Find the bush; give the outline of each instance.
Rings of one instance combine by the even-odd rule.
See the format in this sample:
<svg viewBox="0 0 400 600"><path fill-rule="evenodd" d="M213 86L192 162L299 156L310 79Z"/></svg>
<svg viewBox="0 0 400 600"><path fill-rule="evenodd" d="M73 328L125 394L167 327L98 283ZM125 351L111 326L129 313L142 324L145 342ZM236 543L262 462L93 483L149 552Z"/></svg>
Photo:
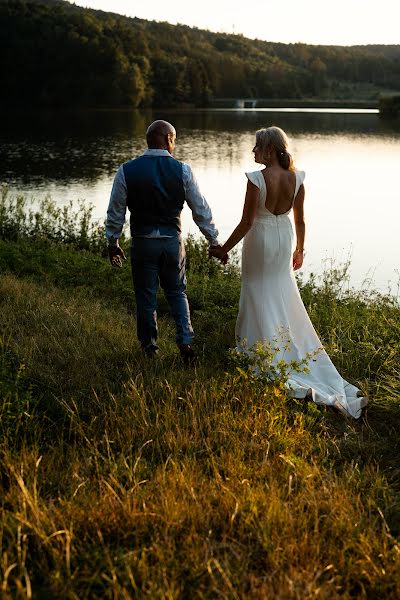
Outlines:
<svg viewBox="0 0 400 600"><path fill-rule="evenodd" d="M33 201L29 201L23 196L11 196L7 187L3 185L0 196L0 239L15 241L24 238L41 239L69 244L79 249L90 250L94 252L100 251L105 245L104 226L92 220L93 206L86 205L82 200L76 210L72 202L62 207L57 206L54 200L48 197L38 202L36 206Z"/></svg>

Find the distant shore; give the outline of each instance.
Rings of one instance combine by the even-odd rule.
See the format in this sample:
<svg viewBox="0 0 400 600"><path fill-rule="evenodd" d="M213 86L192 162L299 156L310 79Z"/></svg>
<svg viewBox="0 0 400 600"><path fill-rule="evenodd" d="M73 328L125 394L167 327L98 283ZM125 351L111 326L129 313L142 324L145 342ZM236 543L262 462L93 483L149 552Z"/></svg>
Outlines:
<svg viewBox="0 0 400 600"><path fill-rule="evenodd" d="M248 99L244 99L244 106L238 105L240 99L232 98L215 98L210 103L209 108L299 108L345 108L378 109L379 105L378 100L365 100L351 99L347 100L327 99L262 99L255 99L255 105Z"/></svg>
<svg viewBox="0 0 400 600"><path fill-rule="evenodd" d="M15 106L0 106L0 117L2 113L7 114L11 113L22 114L43 113L50 114L86 112L115 112L139 110L140 111L146 111L197 110L228 109L242 109L250 108L257 109L272 108L281 109L285 108L324 109L332 108L339 109L354 109L379 110L379 101L348 100L344 101L334 100L297 100L289 99L275 100L262 99L258 100L254 106L246 102L242 105L237 103L237 99L233 98L215 98L206 105L202 106L197 106L192 103L185 103L168 106L157 106L135 107L125 105L119 107L107 106L72 106L68 107L62 106L58 107L36 106L27 107Z"/></svg>

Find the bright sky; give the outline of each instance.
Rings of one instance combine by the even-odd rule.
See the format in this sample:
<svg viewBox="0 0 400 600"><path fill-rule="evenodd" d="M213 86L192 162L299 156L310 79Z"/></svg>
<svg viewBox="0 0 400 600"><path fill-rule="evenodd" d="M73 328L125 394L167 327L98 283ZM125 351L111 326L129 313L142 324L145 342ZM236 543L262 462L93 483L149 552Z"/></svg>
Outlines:
<svg viewBox="0 0 400 600"><path fill-rule="evenodd" d="M254 0L250 2L230 0L203 0L196 2L189 0L152 0L137 2L130 0L77 0L74 4L149 20L166 21L174 24L179 23L213 31L242 34L247 37L287 43L301 42L312 44L356 45L361 44L400 44L400 0Z"/></svg>

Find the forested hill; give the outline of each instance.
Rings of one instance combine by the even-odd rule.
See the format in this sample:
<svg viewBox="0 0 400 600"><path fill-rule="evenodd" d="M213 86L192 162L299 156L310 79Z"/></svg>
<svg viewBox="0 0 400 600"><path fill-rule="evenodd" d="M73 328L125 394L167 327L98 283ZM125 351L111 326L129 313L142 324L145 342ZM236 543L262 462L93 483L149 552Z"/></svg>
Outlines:
<svg viewBox="0 0 400 600"><path fill-rule="evenodd" d="M216 33L183 26L124 17L111 13L81 8L60 0L25 1L21 0L1 0L0 5L0 62L2 90L0 102L3 106L65 106L69 107L172 106L187 104L203 106L218 98L247 97L278 99L326 98L331 99L376 100L380 92L400 90L400 46L314 46L302 44L284 44L248 39L240 35Z"/></svg>

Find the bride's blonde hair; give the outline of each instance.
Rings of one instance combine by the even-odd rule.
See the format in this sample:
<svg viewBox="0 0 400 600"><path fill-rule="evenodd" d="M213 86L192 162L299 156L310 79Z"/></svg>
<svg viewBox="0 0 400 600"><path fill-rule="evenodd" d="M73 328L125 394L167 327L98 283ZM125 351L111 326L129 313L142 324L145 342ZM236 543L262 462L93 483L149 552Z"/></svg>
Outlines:
<svg viewBox="0 0 400 600"><path fill-rule="evenodd" d="M292 157L288 151L289 140L285 132L280 128L276 126L271 126L271 127L260 129L256 132L256 144L261 151L262 157L267 163L270 157L269 154L269 147L271 147L275 150L280 166L285 169L290 170L294 170L294 165Z"/></svg>

